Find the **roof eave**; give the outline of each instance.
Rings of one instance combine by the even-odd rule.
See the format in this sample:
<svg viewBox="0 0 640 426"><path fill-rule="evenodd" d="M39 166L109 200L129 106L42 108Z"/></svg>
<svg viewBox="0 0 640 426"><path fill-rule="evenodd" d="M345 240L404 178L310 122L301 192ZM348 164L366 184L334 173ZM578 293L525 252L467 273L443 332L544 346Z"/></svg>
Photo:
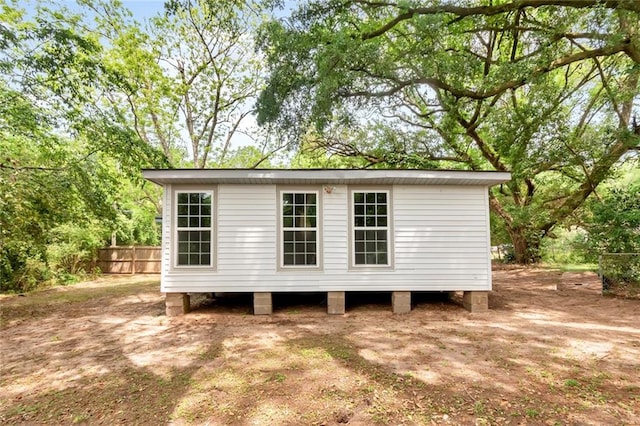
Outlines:
<svg viewBox="0 0 640 426"><path fill-rule="evenodd" d="M161 169L148 169L143 171L143 176L148 180L160 185L173 184L217 184L221 183L236 184L375 184L410 184L425 185L429 184L470 185L479 185L490 186L506 182L511 179L511 174L507 172L481 171L413 170L398 170L378 169L374 170L328 169L295 170L279 169Z"/></svg>

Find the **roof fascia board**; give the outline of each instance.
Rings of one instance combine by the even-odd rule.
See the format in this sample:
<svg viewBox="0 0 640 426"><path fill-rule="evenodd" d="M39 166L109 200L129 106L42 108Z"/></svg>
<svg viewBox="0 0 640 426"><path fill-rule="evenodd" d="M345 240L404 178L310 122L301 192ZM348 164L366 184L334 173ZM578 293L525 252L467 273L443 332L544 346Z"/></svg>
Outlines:
<svg viewBox="0 0 640 426"><path fill-rule="evenodd" d="M312 169L306 170L268 169L147 169L142 171L145 178L160 185L172 183L213 183L266 184L289 183L297 181L301 183L337 184L344 183L365 183L369 181L392 183L401 179L405 184L427 184L431 181L441 184L465 184L492 185L502 183L510 180L511 174L507 172L483 171L414 170L387 170L383 169L369 170L337 169Z"/></svg>

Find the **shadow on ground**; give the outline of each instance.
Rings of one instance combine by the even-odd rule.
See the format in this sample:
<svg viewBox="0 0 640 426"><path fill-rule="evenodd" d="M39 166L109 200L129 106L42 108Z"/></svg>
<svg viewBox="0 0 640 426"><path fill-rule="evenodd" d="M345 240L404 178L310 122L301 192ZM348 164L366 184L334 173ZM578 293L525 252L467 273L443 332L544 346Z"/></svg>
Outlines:
<svg viewBox="0 0 640 426"><path fill-rule="evenodd" d="M99 297L87 297L85 289L56 300L55 292L29 302L0 300L5 322L0 332L3 362L0 368L0 421L4 424L213 424L323 424L327 425L414 424L640 424L640 330L637 325L638 301L602 298L594 276L528 269L496 270L488 314L470 314L443 294L413 293L413 311L406 315L392 315L390 293L347 294L347 315L326 315L326 294L274 295L274 315L251 316L252 295L239 295L208 302L202 298L193 313L179 318L164 317L162 296L150 285L114 287L111 298L98 289Z"/></svg>

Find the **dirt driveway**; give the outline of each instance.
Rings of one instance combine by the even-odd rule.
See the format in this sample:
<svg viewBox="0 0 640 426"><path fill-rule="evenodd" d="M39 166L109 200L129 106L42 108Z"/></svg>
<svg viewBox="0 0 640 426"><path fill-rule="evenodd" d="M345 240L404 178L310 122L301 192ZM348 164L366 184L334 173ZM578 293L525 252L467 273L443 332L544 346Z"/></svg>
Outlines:
<svg viewBox="0 0 640 426"><path fill-rule="evenodd" d="M436 297L416 296L414 309L409 315L392 315L389 299L348 298L347 316L328 316L320 298L276 298L279 307L272 316L251 316L249 303L241 298L201 308L182 318L166 318L156 277L108 278L71 287L0 299L1 318L0 424L106 424L311 425L427 424L640 425L640 301L602 298L596 275L514 268L495 271L489 314L470 314L456 304Z"/></svg>

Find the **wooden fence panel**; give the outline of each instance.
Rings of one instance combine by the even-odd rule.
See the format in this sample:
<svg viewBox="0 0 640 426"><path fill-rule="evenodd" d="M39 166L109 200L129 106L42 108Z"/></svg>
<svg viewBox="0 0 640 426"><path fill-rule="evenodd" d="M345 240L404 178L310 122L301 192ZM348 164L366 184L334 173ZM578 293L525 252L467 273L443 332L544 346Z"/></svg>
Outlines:
<svg viewBox="0 0 640 426"><path fill-rule="evenodd" d="M148 247L142 246L138 247L130 246L117 247L111 247L100 249L98 255L98 265L102 272L106 274L130 274L141 273L152 274L161 272L161 247Z"/></svg>

